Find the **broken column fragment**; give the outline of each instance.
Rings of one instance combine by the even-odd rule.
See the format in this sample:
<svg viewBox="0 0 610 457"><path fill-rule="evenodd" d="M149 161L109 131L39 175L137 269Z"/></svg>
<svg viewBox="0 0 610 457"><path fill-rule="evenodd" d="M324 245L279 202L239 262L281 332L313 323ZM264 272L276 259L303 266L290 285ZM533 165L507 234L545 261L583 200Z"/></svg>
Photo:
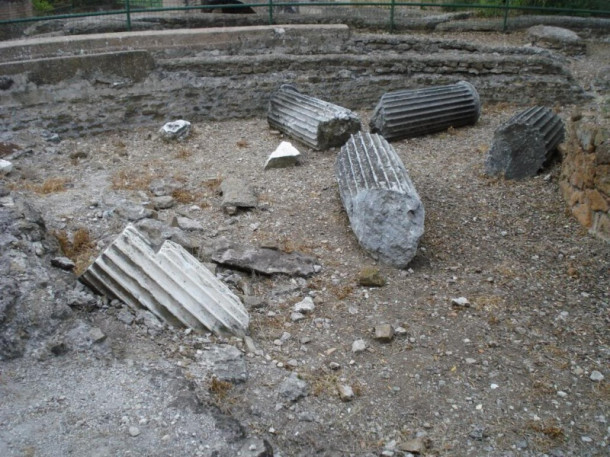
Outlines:
<svg viewBox="0 0 610 457"><path fill-rule="evenodd" d="M381 98L375 108L370 121L371 132L380 134L389 141L418 136L445 130L451 127L458 127L475 124L480 116L480 100L476 88L466 81L461 81L456 84L411 90L403 90L385 93Z"/></svg>
<svg viewBox="0 0 610 457"><path fill-rule="evenodd" d="M521 179L535 175L551 157L564 138L564 125L561 119L551 109L539 106L530 108L515 115L497 129L494 133L493 143L488 153L485 166L485 172L489 175L501 175L507 179Z"/></svg>
<svg viewBox="0 0 610 457"><path fill-rule="evenodd" d="M147 239L131 225L128 225L112 244L102 253L80 278L81 281L102 294L119 299L134 309L145 307L163 320L173 325L184 325L197 330L207 329L217 334L224 335L230 334L242 336L246 333L249 322L249 315L237 297L205 267L180 246L170 241L165 241L156 254Z"/></svg>
<svg viewBox="0 0 610 457"><path fill-rule="evenodd" d="M351 134L355 133L361 129L361 123L357 114L343 107L309 96L302 94L293 86L284 84L270 98L267 118L269 126L286 134L317 150L323 150L328 148L342 145L347 141Z"/></svg>
<svg viewBox="0 0 610 457"><path fill-rule="evenodd" d="M418 242L424 230L424 208L404 165L390 144L380 135L359 132L351 137L341 149L335 164L335 173L342 201L348 215L352 229L361 246L375 257L387 264L400 268L406 267L416 254Z"/></svg>

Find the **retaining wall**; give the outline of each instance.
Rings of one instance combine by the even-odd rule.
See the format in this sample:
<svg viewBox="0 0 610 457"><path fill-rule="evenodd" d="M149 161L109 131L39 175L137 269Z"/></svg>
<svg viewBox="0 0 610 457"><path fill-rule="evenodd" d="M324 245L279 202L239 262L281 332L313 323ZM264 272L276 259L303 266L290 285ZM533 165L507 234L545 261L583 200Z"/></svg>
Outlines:
<svg viewBox="0 0 610 457"><path fill-rule="evenodd" d="M463 42L397 35L357 34L344 25L286 25L109 34L25 40L0 43L0 71L5 83L0 91L0 130L9 131L35 127L47 129L65 135L76 135L82 132L94 133L134 125L184 118L192 121L260 116L265 113L270 95L282 83L292 83L304 93L353 109L372 109L381 95L388 91L468 80L476 87L483 101L505 101L522 105L537 104L576 103L588 97L576 83L560 58L550 52L531 48L498 48L478 46Z"/></svg>

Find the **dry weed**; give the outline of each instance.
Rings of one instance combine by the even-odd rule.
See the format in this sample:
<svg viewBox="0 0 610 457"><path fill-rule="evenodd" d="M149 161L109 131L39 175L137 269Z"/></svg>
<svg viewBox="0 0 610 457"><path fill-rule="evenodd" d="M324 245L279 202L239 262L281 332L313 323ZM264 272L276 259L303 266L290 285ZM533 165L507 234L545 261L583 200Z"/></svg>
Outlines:
<svg viewBox="0 0 610 457"><path fill-rule="evenodd" d="M148 190L150 184L155 177L154 173L135 170L119 170L112 178L112 188L115 190Z"/></svg>
<svg viewBox="0 0 610 457"><path fill-rule="evenodd" d="M192 156L193 152L189 149L185 147L182 147L177 151L176 156L177 159L181 159L183 160L188 158Z"/></svg>
<svg viewBox="0 0 610 457"><path fill-rule="evenodd" d="M71 237L71 239L65 231L57 231L53 233L60 245L60 247L65 256L71 259L75 264L75 273L78 275L82 274L89 266L96 253L95 246L90 236L89 231L85 228L78 228Z"/></svg>
<svg viewBox="0 0 610 457"><path fill-rule="evenodd" d="M233 386L230 382L223 381L216 378L212 378L210 384L208 388L209 392L215 395L220 400L224 400L227 396Z"/></svg>

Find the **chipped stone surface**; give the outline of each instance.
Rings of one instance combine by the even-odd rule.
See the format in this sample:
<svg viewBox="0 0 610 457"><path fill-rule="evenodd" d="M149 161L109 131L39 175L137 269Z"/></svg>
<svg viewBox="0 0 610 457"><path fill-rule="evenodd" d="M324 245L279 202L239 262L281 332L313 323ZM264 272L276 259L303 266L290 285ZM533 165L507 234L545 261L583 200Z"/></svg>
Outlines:
<svg viewBox="0 0 610 457"><path fill-rule="evenodd" d="M560 117L547 107L532 107L518 113L512 117L495 131L492 145L488 153L485 164L485 172L489 175L499 175L507 179L520 179L535 176L544 164L548 162L565 136L564 125Z"/></svg>
<svg viewBox="0 0 610 457"><path fill-rule="evenodd" d="M416 254L418 243L424 231L424 207L403 163L392 146L382 136L375 134L365 134L360 132L354 136L342 147L335 164L335 173L341 198L353 231L360 245L374 257L394 267L405 268Z"/></svg>
<svg viewBox="0 0 610 457"><path fill-rule="evenodd" d="M290 142L282 141L275 151L269 156L264 166L265 169L282 168L290 167L298 164L301 154L297 148L293 146Z"/></svg>

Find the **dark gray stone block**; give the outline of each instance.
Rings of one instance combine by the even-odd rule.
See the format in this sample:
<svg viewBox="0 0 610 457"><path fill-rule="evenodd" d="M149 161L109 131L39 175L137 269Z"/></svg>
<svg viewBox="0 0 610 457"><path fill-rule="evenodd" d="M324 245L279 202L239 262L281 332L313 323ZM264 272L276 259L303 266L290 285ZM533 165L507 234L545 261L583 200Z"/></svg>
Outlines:
<svg viewBox="0 0 610 457"><path fill-rule="evenodd" d="M551 157L557 147L564 139L565 131L563 122L553 111L545 107L532 107L515 115L495 131L493 143L488 153L485 166L485 172L489 175L500 175L507 179L521 179L535 175Z"/></svg>

